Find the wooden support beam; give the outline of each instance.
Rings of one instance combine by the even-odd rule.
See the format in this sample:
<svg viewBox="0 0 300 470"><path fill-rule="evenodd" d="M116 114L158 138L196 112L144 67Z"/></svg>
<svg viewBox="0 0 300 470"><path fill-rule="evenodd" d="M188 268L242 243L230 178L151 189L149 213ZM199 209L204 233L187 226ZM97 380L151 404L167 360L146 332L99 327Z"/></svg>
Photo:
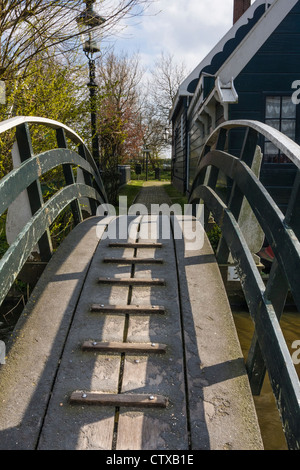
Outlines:
<svg viewBox="0 0 300 470"><path fill-rule="evenodd" d="M116 305L112 305L92 304L90 311L93 312L108 314L135 314L139 315L144 314L148 315L151 314L165 314L165 307L159 306L150 306L128 305L120 306Z"/></svg>
<svg viewBox="0 0 300 470"><path fill-rule="evenodd" d="M93 351L106 353L107 352L126 353L153 354L153 353L160 354L165 354L167 347L165 344L155 343L146 343L112 342L99 342L89 340L91 341L85 341L82 345L82 349L86 351Z"/></svg>
<svg viewBox="0 0 300 470"><path fill-rule="evenodd" d="M141 286L163 286L165 285L165 281L164 279L152 278L116 278L104 277L100 277L98 280L99 283L104 284L124 285Z"/></svg>
<svg viewBox="0 0 300 470"><path fill-rule="evenodd" d="M162 243L146 243L138 242L134 243L128 242L121 243L123 242L113 242L109 244L109 247L124 248L162 248Z"/></svg>
<svg viewBox="0 0 300 470"><path fill-rule="evenodd" d="M168 404L168 399L165 397L160 395L144 394L113 394L97 392L98 391L90 392L76 391L71 393L70 402L71 404L90 405L96 405L120 407L130 407L137 408L144 407L153 407L166 408Z"/></svg>
<svg viewBox="0 0 300 470"><path fill-rule="evenodd" d="M157 258L141 258L133 257L121 258L117 258L111 257L113 258L104 258L103 261L105 263L126 264L163 264L163 259Z"/></svg>

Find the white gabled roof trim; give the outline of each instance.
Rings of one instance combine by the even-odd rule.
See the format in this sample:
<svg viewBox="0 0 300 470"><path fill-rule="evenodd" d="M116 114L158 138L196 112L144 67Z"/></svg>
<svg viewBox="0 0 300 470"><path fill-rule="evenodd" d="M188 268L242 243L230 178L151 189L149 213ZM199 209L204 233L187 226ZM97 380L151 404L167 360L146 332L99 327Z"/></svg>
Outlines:
<svg viewBox="0 0 300 470"><path fill-rule="evenodd" d="M298 0L274 0L273 4L267 9L265 13L229 57L220 68L217 74L222 82L225 83L230 81L232 77L236 77L243 69L261 47L280 24L292 8L297 4Z"/></svg>
<svg viewBox="0 0 300 470"><path fill-rule="evenodd" d="M221 83L225 84L230 82L234 83L234 80L264 43L280 24L293 7L296 5L299 0L273 0L272 5L267 9L265 13L241 42L238 46L223 64L218 71L216 75L215 89L213 91L207 98L203 104L209 101L214 94L218 91L218 83ZM197 101L197 93L200 86L200 80L190 103L189 113L191 113ZM258 6L256 1L252 6Z"/></svg>
<svg viewBox="0 0 300 470"><path fill-rule="evenodd" d="M255 12L258 6L262 4L266 4L266 0L256 0L235 24L231 28L221 40L217 44L210 52L199 64L188 76L182 83L179 87L170 115L172 115L177 105L180 96L193 96L193 94L187 91L189 85L193 80L198 79L203 68L210 65L212 60L216 54L223 51L225 45L229 40L234 38L239 28L244 25L248 24L249 19L253 18ZM274 1L276 2L277 0L267 0L270 4Z"/></svg>
<svg viewBox="0 0 300 470"><path fill-rule="evenodd" d="M247 24L249 19L253 17L255 10L262 4L271 4L264 14L219 69L216 75L216 86L215 91L219 93L218 87L218 83L226 84L232 82L232 85L234 79L243 69L269 37L280 24L293 7L297 4L298 0L256 0L215 47L184 81L179 88L170 113L170 120L181 96L193 96L190 105L190 110L193 108L201 83L200 79L194 94L189 93L187 89L192 80L199 78L201 71L205 66L210 65L212 59L217 53L222 51L227 41L234 37L238 29L245 24ZM231 98L226 91L224 96L224 102L229 104ZM220 94L221 101L223 100Z"/></svg>
<svg viewBox="0 0 300 470"><path fill-rule="evenodd" d="M203 68L210 65L212 60L216 54L223 51L225 45L230 39L234 39L239 28L244 25L247 25L249 20L253 17L256 10L258 6L266 3L266 0L256 0L235 24L231 28L225 35L209 53L199 64L183 82L180 86L178 91L180 95L191 95L187 90L189 84L195 79L199 78L201 72ZM269 0L269 4L277 0Z"/></svg>

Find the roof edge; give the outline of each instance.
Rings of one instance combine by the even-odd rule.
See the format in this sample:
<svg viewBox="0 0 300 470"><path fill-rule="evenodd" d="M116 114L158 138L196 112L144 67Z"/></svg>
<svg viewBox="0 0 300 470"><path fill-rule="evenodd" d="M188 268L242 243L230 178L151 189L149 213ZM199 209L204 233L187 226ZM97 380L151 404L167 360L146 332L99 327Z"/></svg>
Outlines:
<svg viewBox="0 0 300 470"><path fill-rule="evenodd" d="M265 4L267 8L267 3L270 5L278 0L268 0L268 2L265 0L256 0L249 8L230 29L216 45L198 65L188 76L182 83L179 87L173 103L173 105L170 111L170 120L173 115L180 100L180 97L187 96L193 96L194 93L188 91L188 88L191 82L195 80L199 80L201 72L203 68L210 65L213 59L217 54L222 52L227 42L235 38L237 32L242 26L246 26L253 17L258 7Z"/></svg>

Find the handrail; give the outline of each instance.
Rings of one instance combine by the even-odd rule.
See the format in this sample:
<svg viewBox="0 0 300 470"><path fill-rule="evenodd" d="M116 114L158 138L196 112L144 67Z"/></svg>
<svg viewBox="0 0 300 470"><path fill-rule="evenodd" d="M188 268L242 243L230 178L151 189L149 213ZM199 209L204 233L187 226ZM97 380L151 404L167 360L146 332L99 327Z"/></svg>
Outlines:
<svg viewBox="0 0 300 470"><path fill-rule="evenodd" d="M81 138L71 129L63 124L53 120L28 116L30 117L16 117L0 123L0 134L15 129L17 142L21 160L20 166L9 172L0 182L0 216L4 213L18 196L25 190L27 190L32 216L3 256L0 261L0 306L34 248L38 244L42 261L48 261L52 255L52 245L49 233L49 227L66 207L70 204L72 211L75 225L83 221L79 198L89 198L92 215L96 214L97 206L103 203L107 203L106 193L97 167L88 149ZM56 131L57 148L34 155L32 145L29 124L46 126ZM62 165L66 186L59 190L45 203L42 196L40 178L50 170ZM84 184L75 183L73 167L78 167L83 171ZM78 152L67 148L67 136L78 148Z"/></svg>
<svg viewBox="0 0 300 470"><path fill-rule="evenodd" d="M221 124L208 138L198 162L198 167L189 199L190 204L205 203L206 221L210 211L222 232L216 255L219 264L227 264L230 253L238 272L251 317L256 327L247 359L246 365L253 394L259 394L267 370L280 414L287 442L290 449L300 449L300 382L282 332L280 326L280 320L289 289L300 312L300 294L299 290L300 270L300 224L299 220L300 198L300 147L290 139L268 125L255 121L231 121ZM251 167L260 137L270 141L293 162L298 170L285 216L271 197L267 190L252 171ZM275 255L268 281L264 283L238 222L244 197L247 200ZM234 156L225 151L228 135L231 129L241 128L246 131L240 157ZM224 202L217 193L217 186L219 170L233 182L228 203Z"/></svg>
<svg viewBox="0 0 300 470"><path fill-rule="evenodd" d="M22 124L33 124L44 125L50 128L55 129L64 129L66 136L70 138L74 143L80 144L84 144L84 142L78 134L74 132L71 128L57 121L51 119L38 117L34 116L17 116L1 122L0 125L0 134L7 131L15 128Z"/></svg>
<svg viewBox="0 0 300 470"><path fill-rule="evenodd" d="M81 157L76 152L66 149L58 149L45 152L24 162L21 167L19 167L13 170L0 181L0 190L6 196L0 200L0 216L18 196L22 192L42 174L44 174L54 168L61 164L70 164L77 165L86 171L92 172L92 169L88 162ZM26 179L24 179L24 174L28 175Z"/></svg>
<svg viewBox="0 0 300 470"><path fill-rule="evenodd" d="M0 134L23 125L33 124L38 125L42 125L48 127L57 131L62 131L65 137L67 137L75 144L79 146L83 146L85 153L85 157L92 167L99 186L103 195L106 199L105 190L103 184L101 180L97 166L89 150L86 146L82 138L75 132L69 127L55 120L33 116L17 116L4 121L0 123Z"/></svg>
<svg viewBox="0 0 300 470"><path fill-rule="evenodd" d="M225 122L220 125L213 131L209 137L206 142L206 146L213 145L214 141L219 134L221 129L228 130L239 128L249 128L257 132L262 135L268 140L274 144L284 154L300 169L300 149L299 145L287 136L283 134L279 131L266 124L259 121L251 120L234 120Z"/></svg>

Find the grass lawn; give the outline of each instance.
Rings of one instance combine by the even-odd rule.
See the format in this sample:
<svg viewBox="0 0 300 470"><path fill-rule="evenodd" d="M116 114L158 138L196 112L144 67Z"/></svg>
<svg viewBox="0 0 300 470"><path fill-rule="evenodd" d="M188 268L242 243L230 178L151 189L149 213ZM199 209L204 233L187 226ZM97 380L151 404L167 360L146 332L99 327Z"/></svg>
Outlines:
<svg viewBox="0 0 300 470"><path fill-rule="evenodd" d="M184 213L184 205L188 203L188 199L185 195L180 192L170 183L166 183L165 185L164 183L164 188L168 195L171 200L172 204L180 204L180 205L182 209L182 213Z"/></svg>
<svg viewBox="0 0 300 470"><path fill-rule="evenodd" d="M133 204L134 200L142 187L145 181L146 180L132 180L127 184L121 187L119 192L119 196L127 196L127 203L129 208ZM184 204L188 204L188 200L186 196L177 190L170 182L166 182L163 186L168 195L172 202L172 205L176 203L181 205L182 209L184 208Z"/></svg>
<svg viewBox="0 0 300 470"><path fill-rule="evenodd" d="M118 202L120 196L126 196L127 198L127 206L128 208L133 204L134 200L140 191L143 185L144 181L142 180L131 180L130 182L125 185L121 187L118 196ZM116 207L116 213L118 214L119 205L119 201Z"/></svg>

